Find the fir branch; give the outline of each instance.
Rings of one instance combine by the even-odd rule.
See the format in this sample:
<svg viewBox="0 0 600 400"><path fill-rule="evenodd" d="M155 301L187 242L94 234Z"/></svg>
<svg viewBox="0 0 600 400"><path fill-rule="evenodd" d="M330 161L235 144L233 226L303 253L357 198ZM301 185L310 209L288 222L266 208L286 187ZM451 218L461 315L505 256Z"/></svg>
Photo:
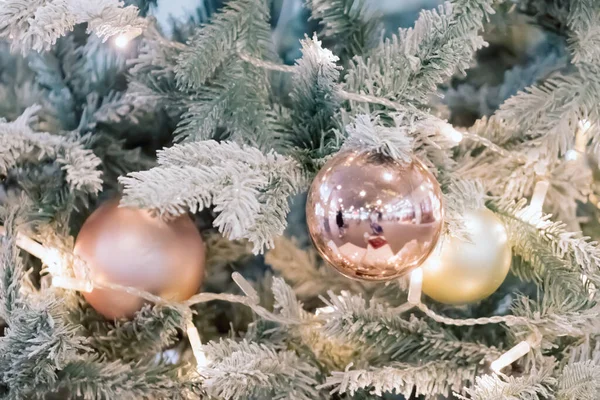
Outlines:
<svg viewBox="0 0 600 400"><path fill-rule="evenodd" d="M210 367L202 370L204 378L204 387L209 395L226 399L268 398L275 399L292 398L300 400L311 400L319 397L318 392L315 388L317 369L298 357L294 352L282 350L263 344L250 343L246 341L236 342L232 340L222 340L218 342L211 342L204 347L207 357L211 362Z"/></svg>
<svg viewBox="0 0 600 400"><path fill-rule="evenodd" d="M358 281L348 280L330 268L324 263L318 259L317 254L314 249L303 250L298 247L295 242L282 236L276 239L274 247L265 254L265 263L282 275L285 280L293 285L294 291L301 299L313 299L324 294L329 290L336 292L343 290L350 290L353 292L364 292L364 288Z"/></svg>
<svg viewBox="0 0 600 400"><path fill-rule="evenodd" d="M447 396L453 392L457 392L474 381L478 370L477 365L461 366L448 361L429 362L422 365L398 364L377 368L350 370L351 365L343 372L334 371L324 384L318 387L334 387L332 393L348 394L352 396L360 389L365 389L375 396L381 396L385 393L393 393L400 394L407 398L414 396L434 396L438 395Z"/></svg>
<svg viewBox="0 0 600 400"><path fill-rule="evenodd" d="M353 56L365 54L370 49L376 46L383 32L383 26L381 22L379 13L375 12L366 0L344 0L340 1L320 0L306 0L306 6L311 10L312 18L318 20L322 27L321 38L332 43L331 50L341 58L343 64L349 61Z"/></svg>
<svg viewBox="0 0 600 400"><path fill-rule="evenodd" d="M183 50L179 56L175 71L178 84L182 89L200 89L227 60L235 56L235 52L242 49L260 57L261 53L265 55L269 40L264 28L269 18L269 12L265 0L234 0L226 4L221 12L214 15L210 24L203 25L188 42L188 47Z"/></svg>
<svg viewBox="0 0 600 400"><path fill-rule="evenodd" d="M596 81L596 77L599 72L598 66L587 64L581 64L576 72L569 75L552 78L540 85L530 87L507 100L494 117L503 120L508 128L505 132L504 142L516 137L542 140L538 151L552 160L565 153L574 146L574 134L578 128L580 121L586 120L591 124L600 124L600 113L596 105L597 100L600 96L600 85ZM597 141L597 131L595 136Z"/></svg>
<svg viewBox="0 0 600 400"><path fill-rule="evenodd" d="M116 0L102 0L90 2L82 2L70 0L3 0L0 4L0 38L11 40L11 51L20 50L24 55L28 50L42 51L50 49L60 37L73 29L75 25L84 22L88 24L88 31L93 32L104 39L117 34L142 30L145 25L144 20L138 17L138 8L131 6L123 7L123 2Z"/></svg>
<svg viewBox="0 0 600 400"><path fill-rule="evenodd" d="M78 335L79 327L75 325L66 323L66 317L64 304L49 293L29 296L19 309L14 310L10 319L10 325L6 328L4 336L0 338L0 379L8 389L7 399L42 398L47 393L39 388L50 385L54 385L59 379L58 371L69 363L81 359L81 354L90 350L84 343L84 338Z"/></svg>
<svg viewBox="0 0 600 400"><path fill-rule="evenodd" d="M38 393L49 393L64 390L83 399L112 399L135 400L152 397L159 399L190 400L199 398L203 393L199 377L195 371L188 365L156 365L140 363L127 364L120 361L104 362L92 359L71 362L64 366L58 373L58 381L38 387Z"/></svg>
<svg viewBox="0 0 600 400"><path fill-rule="evenodd" d="M450 235L457 237L464 241L471 241L469 233L465 224L464 216L466 212L473 210L477 210L485 207L484 201L485 193L482 183L479 181L461 180L457 179L451 181L447 188L447 191L444 195L444 206L445 212L444 217L444 221Z"/></svg>
<svg viewBox="0 0 600 400"><path fill-rule="evenodd" d="M289 118L285 128L284 139L289 145L307 153L311 159L320 159L339 147L335 130L334 116L339 112L340 102L338 81L341 68L335 64L338 59L330 50L323 48L320 41L315 36L311 39L305 38L302 42L302 57L296 63L293 79L293 89L290 95L292 102Z"/></svg>
<svg viewBox="0 0 600 400"><path fill-rule="evenodd" d="M146 306L137 313L132 321L115 321L114 324L106 321L88 308L86 311L94 315L79 315L76 319L80 321L84 327L85 336L89 338L89 345L110 360L121 360L125 362L134 361L149 357L160 352L174 343L177 337L177 330L183 326L183 318L179 310L160 306Z"/></svg>
<svg viewBox="0 0 600 400"><path fill-rule="evenodd" d="M354 122L345 127L348 135L341 150L374 151L388 156L401 163L410 163L412 159L413 147L413 140L408 133L412 127L408 125L400 126L393 128L382 126L379 122L379 116L372 119L370 115L366 114L360 114L355 116Z"/></svg>
<svg viewBox="0 0 600 400"><path fill-rule="evenodd" d="M543 272L554 268L572 270L574 266L595 282L600 268L600 248L596 241L590 241L589 237L582 236L580 232L568 232L564 223L551 221L549 215L542 215L528 216L526 206L526 200L515 203L511 202L497 203L498 211L506 226L509 234L509 239L516 252L535 267L541 268L536 273L538 277L545 275Z"/></svg>
<svg viewBox="0 0 600 400"><path fill-rule="evenodd" d="M326 314L323 329L329 335L359 343L368 348L376 348L380 357L387 357L391 360L405 362L452 360L462 363L475 364L488 360L492 360L501 353L495 348L483 344L458 340L452 333L413 315L405 320L383 304L373 302L369 304L360 296L353 296L343 292L341 296L335 296L330 291L328 303L335 310Z"/></svg>
<svg viewBox="0 0 600 400"><path fill-rule="evenodd" d="M247 146L240 146L232 142L207 141L174 146L159 153L158 160L159 166L148 171L136 172L120 178L120 182L125 185L123 204L151 209L162 215L178 215L189 211L194 212L213 205L219 214L212 224L231 240L247 239L254 244L253 251L257 253L272 247L274 238L282 234L285 228L285 218L289 210L288 197L294 194L304 186L304 180L295 161L271 151L265 155L258 150Z"/></svg>
<svg viewBox="0 0 600 400"><path fill-rule="evenodd" d="M12 320L13 312L23 307L23 302L21 290L25 273L23 263L19 255L19 251L16 245L16 237L15 210L10 211L1 209L3 223L5 230L4 238L0 238L0 318L9 324Z"/></svg>
<svg viewBox="0 0 600 400"><path fill-rule="evenodd" d="M79 191L97 193L101 188L101 172L97 169L101 162L91 151L84 148L80 143L80 139L73 135L63 137L43 132L34 132L30 126L39 107L35 106L27 109L17 120L10 122L0 119L0 173L5 174L20 163L27 160L38 162L47 158L54 159L65 173L65 178L72 191Z"/></svg>
<svg viewBox="0 0 600 400"><path fill-rule="evenodd" d="M195 141L215 138L217 128L223 127L227 129L226 138L268 149L272 148L272 144L265 143L271 130L269 113L270 107L268 82L266 73L262 69L242 61L236 53L243 51L260 58L274 58L270 43L269 10L264 0L236 0L226 4L222 12L214 16L211 24L202 26L179 54L175 74L179 88L184 91L191 91L192 95L186 102L187 110L183 115L176 132L178 140Z"/></svg>
<svg viewBox="0 0 600 400"><path fill-rule="evenodd" d="M272 130L270 126L271 122L268 100L269 94L264 72L253 66L236 59L233 59L217 72L213 78L200 88L194 90L194 94L185 103L187 109L179 123L175 132L176 140L190 142L217 138L219 128L225 128L226 132L219 137L267 149L272 148L272 142L268 142L269 135Z"/></svg>
<svg viewBox="0 0 600 400"><path fill-rule="evenodd" d="M556 399L561 400L577 399L580 400L595 400L600 392L600 366L593 359L588 361L576 362L567 364L563 369L558 379L558 386L556 394Z"/></svg>
<svg viewBox="0 0 600 400"><path fill-rule="evenodd" d="M570 3L569 13L567 19L567 23L571 32L570 45L574 63L597 63L600 59L600 9L594 0L581 0Z"/></svg>
<svg viewBox="0 0 600 400"><path fill-rule="evenodd" d="M540 369L533 368L528 374L520 377L516 377L501 375L484 375L476 378L474 387L464 389L469 397L457 396L463 400L542 400L551 396L553 392L553 387L557 381L552 376L552 366L544 366Z"/></svg>
<svg viewBox="0 0 600 400"><path fill-rule="evenodd" d="M438 10L423 10L413 29L400 29L398 34L385 41L370 53L368 58L356 57L353 61L348 72L345 89L354 92L362 92L400 102L409 102L419 104L425 104L429 96L436 88L456 71L463 72L469 66L473 53L486 43L478 35L484 19L495 12L492 8L493 0L480 1L474 0L458 0L441 6Z"/></svg>

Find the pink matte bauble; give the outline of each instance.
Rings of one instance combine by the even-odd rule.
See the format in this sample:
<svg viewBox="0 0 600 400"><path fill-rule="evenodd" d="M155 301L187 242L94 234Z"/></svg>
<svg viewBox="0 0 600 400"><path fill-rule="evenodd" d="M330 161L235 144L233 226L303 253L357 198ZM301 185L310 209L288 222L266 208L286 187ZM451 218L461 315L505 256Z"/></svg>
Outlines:
<svg viewBox="0 0 600 400"><path fill-rule="evenodd" d="M107 282L138 288L173 301L183 301L197 293L203 280L205 267L205 245L195 225L189 216L185 215L170 221L165 221L150 215L149 211L118 206L119 199L106 202L87 219L77 237L74 253L87 263L90 274L94 281ZM120 318L131 318L146 302L139 297L114 290L95 289L89 293L84 293L85 298L97 312L109 319ZM76 271L76 275L82 279L81 271Z"/></svg>

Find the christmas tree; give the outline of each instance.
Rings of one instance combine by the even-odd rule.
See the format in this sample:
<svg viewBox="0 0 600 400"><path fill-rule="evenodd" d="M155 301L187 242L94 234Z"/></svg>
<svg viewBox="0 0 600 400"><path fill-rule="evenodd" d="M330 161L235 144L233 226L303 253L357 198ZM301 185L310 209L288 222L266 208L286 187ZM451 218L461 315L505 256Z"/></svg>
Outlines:
<svg viewBox="0 0 600 400"><path fill-rule="evenodd" d="M600 247L600 202L596 193L600 145L600 3L596 0L472 0L397 2L366 0L260 0L198 1L190 15L158 24L156 8L172 6L163 0L0 0L0 323L0 396L7 399L477 399L600 399Z"/></svg>

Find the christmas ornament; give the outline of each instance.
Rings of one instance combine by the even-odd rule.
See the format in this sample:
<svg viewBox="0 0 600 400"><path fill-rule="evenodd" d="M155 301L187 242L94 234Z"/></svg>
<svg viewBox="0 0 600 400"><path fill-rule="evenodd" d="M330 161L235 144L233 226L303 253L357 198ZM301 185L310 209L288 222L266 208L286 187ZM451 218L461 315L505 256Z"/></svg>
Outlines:
<svg viewBox="0 0 600 400"><path fill-rule="evenodd" d="M205 249L203 241L193 221L186 215L167 222L152 216L148 211L132 208L118 207L118 198L104 204L87 219L77 237L74 252L88 264L90 276L94 281L114 283L138 288L173 301L183 301L196 293L204 277ZM143 306L144 300L136 296L112 290L96 289L83 295L94 309L108 319L130 317ZM81 271L75 271L78 277L83 278Z"/></svg>
<svg viewBox="0 0 600 400"><path fill-rule="evenodd" d="M415 159L408 163L400 163L387 156L374 152L345 151L337 154L325 164L312 183L308 196L306 209L308 227L315 246L325 260L347 277L366 280L387 280L403 275L420 265L434 248L440 235L443 213L440 187L435 178L422 163Z"/></svg>
<svg viewBox="0 0 600 400"><path fill-rule="evenodd" d="M430 297L437 301L448 304L461 304L477 301L485 298L497 290L504 280L509 271L511 262L511 249L509 245L506 230L499 218L491 211L486 208L470 211L463 215L470 242L454 237L447 237L443 239L441 244L423 264L423 282L422 291Z"/></svg>

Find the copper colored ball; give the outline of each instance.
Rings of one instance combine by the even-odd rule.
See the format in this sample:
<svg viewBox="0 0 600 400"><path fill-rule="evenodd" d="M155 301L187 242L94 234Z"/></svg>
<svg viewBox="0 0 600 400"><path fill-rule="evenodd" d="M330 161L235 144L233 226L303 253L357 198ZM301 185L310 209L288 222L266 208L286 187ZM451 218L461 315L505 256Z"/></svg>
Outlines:
<svg viewBox="0 0 600 400"><path fill-rule="evenodd" d="M347 277L375 281L389 280L405 274L419 266L436 246L442 228L443 214L441 190L436 179L421 162L415 159L408 163L400 163L379 153L346 151L337 154L325 164L314 180L309 191L306 209L309 232L317 249L325 260Z"/></svg>
<svg viewBox="0 0 600 400"><path fill-rule="evenodd" d="M74 252L87 263L92 278L96 281L113 283L138 288L173 301L183 301L196 294L204 277L205 259L205 245L195 225L189 216L185 215L168 222L152 216L148 211L132 208L118 207L118 200L112 200L102 205L87 219L77 237ZM95 310L107 318L130 318L144 305L144 299L114 290L95 289L89 293L84 293L85 298ZM80 270L75 273L82 278Z"/></svg>

